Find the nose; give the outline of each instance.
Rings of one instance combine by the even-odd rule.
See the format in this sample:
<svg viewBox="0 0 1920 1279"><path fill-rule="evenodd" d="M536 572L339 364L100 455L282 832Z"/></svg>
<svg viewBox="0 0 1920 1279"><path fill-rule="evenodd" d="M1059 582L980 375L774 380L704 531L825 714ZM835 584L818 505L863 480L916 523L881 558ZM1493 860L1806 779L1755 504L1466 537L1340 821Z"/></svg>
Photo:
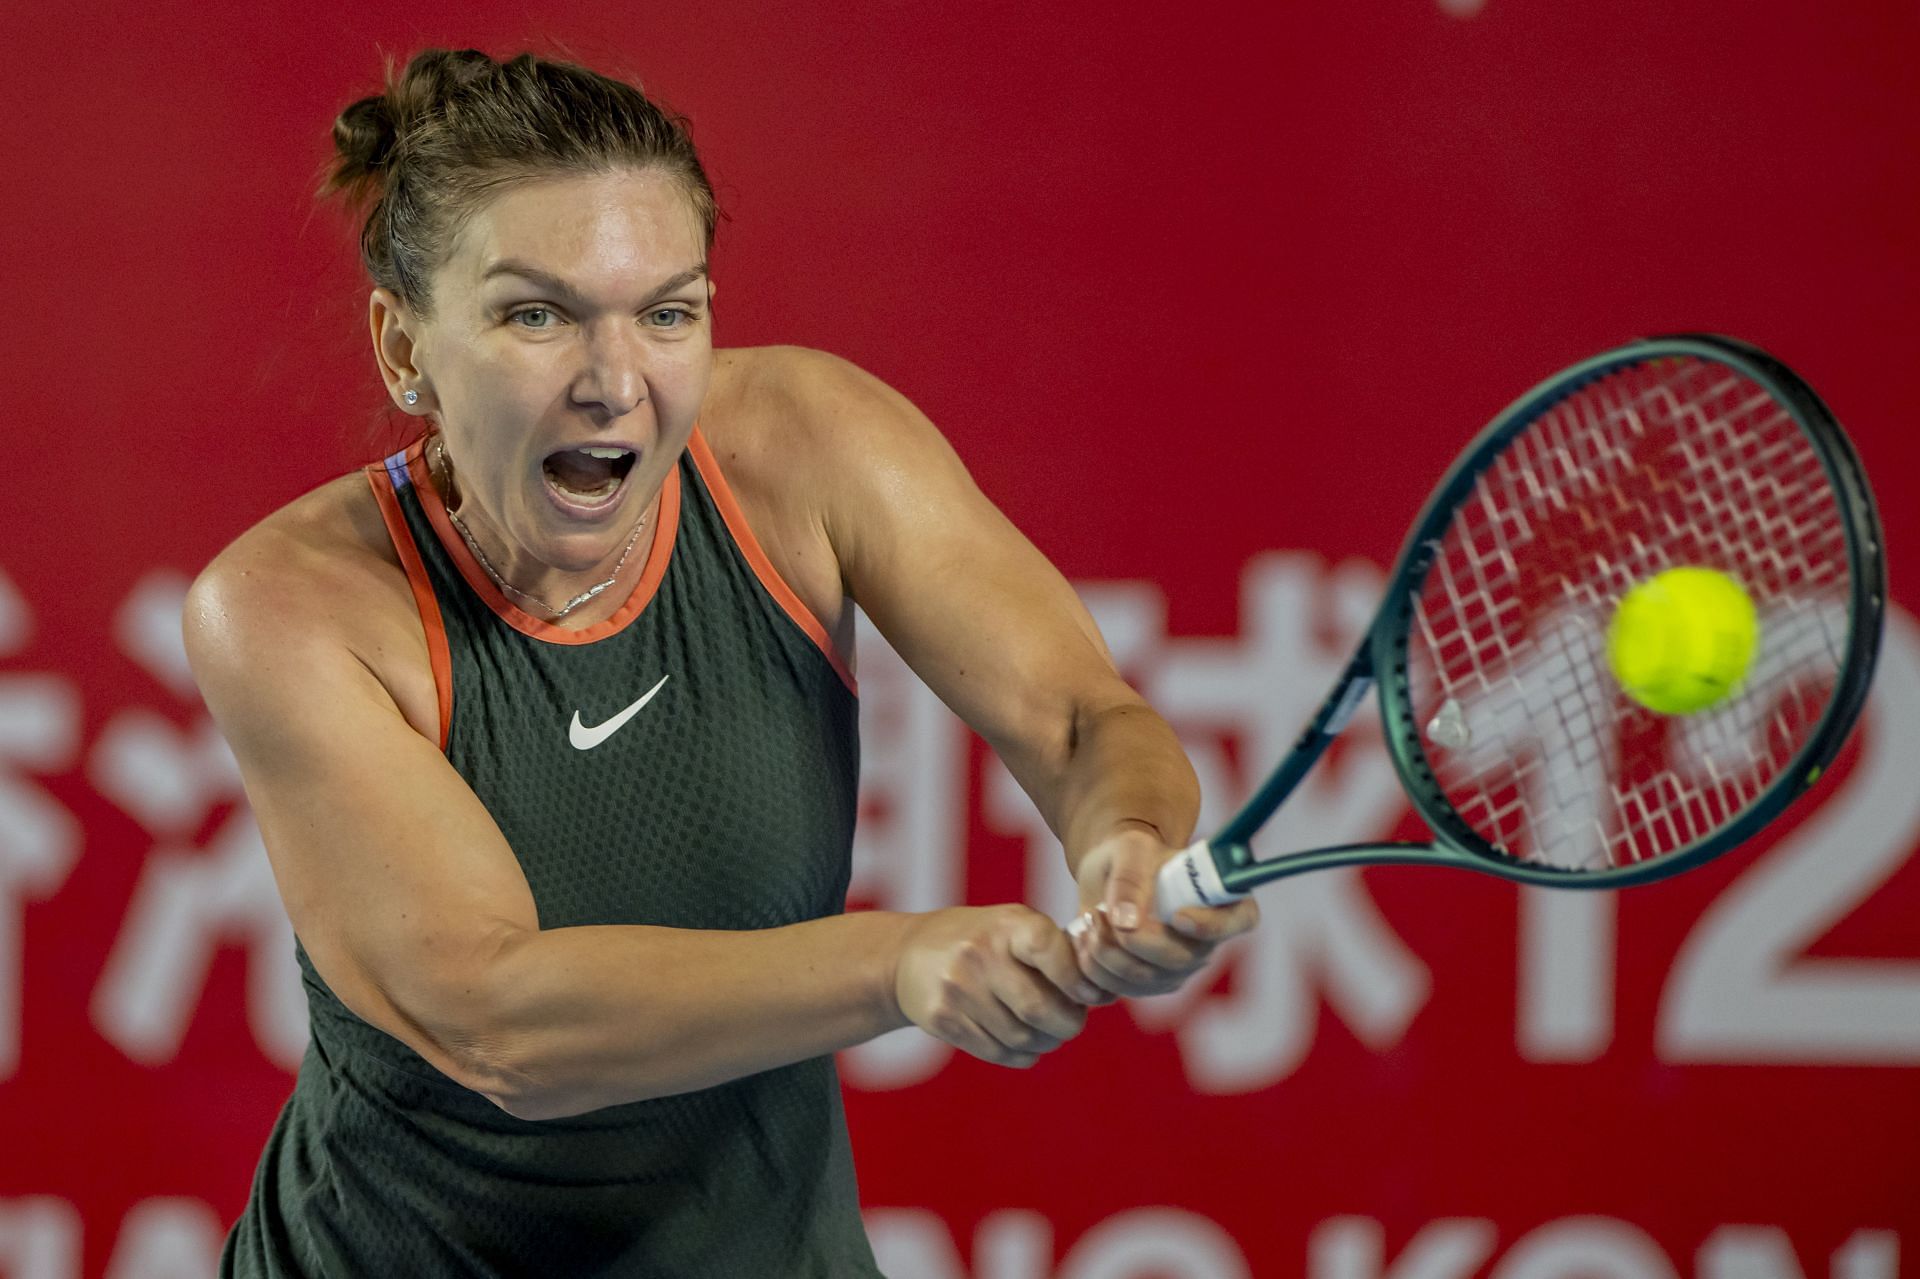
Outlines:
<svg viewBox="0 0 1920 1279"><path fill-rule="evenodd" d="M584 367L575 383L574 396L579 403L598 405L611 417L619 417L629 413L647 398L647 378L650 352L645 337L632 324L616 321L591 326L585 346Z"/></svg>

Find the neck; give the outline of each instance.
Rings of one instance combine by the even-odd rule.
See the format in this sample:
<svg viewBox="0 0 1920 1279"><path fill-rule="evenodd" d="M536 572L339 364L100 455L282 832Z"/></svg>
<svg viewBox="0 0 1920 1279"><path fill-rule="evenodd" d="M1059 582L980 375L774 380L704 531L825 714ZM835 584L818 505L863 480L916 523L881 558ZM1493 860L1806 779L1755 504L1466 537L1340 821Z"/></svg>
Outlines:
<svg viewBox="0 0 1920 1279"><path fill-rule="evenodd" d="M484 520L478 535L460 514L462 503L444 441L437 433L428 452L429 470L442 494L449 518L485 574L519 607L551 622L587 616L586 625L615 610L625 595L618 588L624 575L630 591L633 574L623 572L660 496L641 515L618 551L612 552L594 569L572 573L530 563L531 557L492 549L506 539L482 540L489 531Z"/></svg>

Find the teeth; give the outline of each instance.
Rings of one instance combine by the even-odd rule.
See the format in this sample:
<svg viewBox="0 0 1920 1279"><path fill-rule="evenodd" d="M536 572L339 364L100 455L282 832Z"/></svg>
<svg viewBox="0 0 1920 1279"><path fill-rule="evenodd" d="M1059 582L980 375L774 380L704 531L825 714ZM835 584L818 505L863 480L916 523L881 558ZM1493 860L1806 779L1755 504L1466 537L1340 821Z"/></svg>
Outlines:
<svg viewBox="0 0 1920 1279"><path fill-rule="evenodd" d="M627 456L630 451L622 448L586 447L577 450L588 456L604 460L617 460Z"/></svg>

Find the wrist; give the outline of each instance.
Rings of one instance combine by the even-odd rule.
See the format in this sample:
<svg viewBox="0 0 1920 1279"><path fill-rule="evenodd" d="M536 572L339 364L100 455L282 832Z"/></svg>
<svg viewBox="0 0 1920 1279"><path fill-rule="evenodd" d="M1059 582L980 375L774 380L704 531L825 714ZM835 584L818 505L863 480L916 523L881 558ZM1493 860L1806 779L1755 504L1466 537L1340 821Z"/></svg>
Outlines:
<svg viewBox="0 0 1920 1279"><path fill-rule="evenodd" d="M911 1025L911 1020L902 1009L899 991L900 972L912 928L919 916L904 912L868 911L874 917L880 934L878 945L873 949L870 967L870 1001L884 1033Z"/></svg>
<svg viewBox="0 0 1920 1279"><path fill-rule="evenodd" d="M1149 819L1137 817L1121 817L1107 821L1104 825L1095 828L1095 833L1082 844L1066 849L1069 872L1077 881L1088 856L1105 845L1124 836L1135 834L1142 835L1167 848L1179 847L1166 834L1162 826Z"/></svg>

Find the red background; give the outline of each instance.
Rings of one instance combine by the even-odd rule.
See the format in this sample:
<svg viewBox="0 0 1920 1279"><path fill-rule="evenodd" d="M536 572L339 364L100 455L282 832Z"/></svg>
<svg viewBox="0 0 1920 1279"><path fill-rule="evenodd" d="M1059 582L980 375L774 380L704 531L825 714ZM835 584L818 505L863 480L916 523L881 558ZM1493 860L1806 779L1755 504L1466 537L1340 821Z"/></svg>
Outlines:
<svg viewBox="0 0 1920 1279"><path fill-rule="evenodd" d="M101 1033L94 1001L150 859L212 844L231 805L162 840L101 789L89 760L116 715L139 708L190 734L202 713L114 639L125 600L155 572L189 575L250 522L394 438L368 344L354 225L310 200L336 112L377 84L380 49L565 47L687 112L727 212L714 258L719 344L801 343L845 355L899 387L945 430L985 490L1077 585L1143 584L1166 608L1164 652L1202 638L1245 648L1242 584L1264 550L1385 563L1438 472L1483 421L1553 369L1629 337L1691 328L1747 337L1799 368L1853 434L1881 497L1897 612L1864 739L1909 752L1916 680L1903 565L1920 547L1911 493L1920 205L1920 10L1909 4L1318 0L1280 6L708 3L681 6L413 4L405 15L221 4L8 15L5 386L9 425L0 434L0 566L25 629L0 651L0 730L36 688L72 709L72 744L0 754L0 780L74 816L78 859L41 892L0 882L0 976L14 948L17 1062L0 1070L0 1276L141 1273L124 1241L138 1203L176 1197L230 1223L291 1077L263 1055L245 1019L249 951L218 949L175 1051L141 1062ZM1612 1029L1592 1061L1535 1062L1516 1046L1517 890L1445 871L1369 870L1362 885L1432 983L1407 1027L1375 1045L1321 1003L1306 1056L1258 1088L1204 1096L1170 1026L1108 1009L1081 1039L1024 1075L957 1058L914 1087L847 1089L863 1193L881 1232L907 1206L937 1214L967 1275L1026 1274L974 1244L990 1213L1030 1209L1052 1223L1043 1265L1085 1275L1216 1274L1174 1263L1096 1266L1089 1231L1134 1209L1168 1204L1218 1223L1254 1275L1347 1274L1309 1248L1327 1218L1379 1221L1389 1262L1437 1218L1494 1222L1493 1261L1563 1218L1609 1217L1646 1234L1678 1274L1709 1273L1720 1227L1779 1226L1809 1277L1857 1230L1888 1232L1920 1256L1920 1028L1876 1022L1920 1007L1914 835L1895 793L1861 791L1858 740L1797 820L1851 803L1891 855L1766 982L1818 969L1879 993L1835 1010L1842 1029L1779 1027L1786 1049L1679 1061L1655 1041L1675 957L1720 898L1769 874L1769 839L1702 872L1621 898ZM960 785L971 798L965 898L1003 901L1025 892L1019 843L982 816L983 751L976 743ZM34 1271L7 1223L40 1197L72 1205L82 1252ZM1252 757L1244 741L1173 708L1182 734ZM1244 979L1229 959L1214 998Z"/></svg>

